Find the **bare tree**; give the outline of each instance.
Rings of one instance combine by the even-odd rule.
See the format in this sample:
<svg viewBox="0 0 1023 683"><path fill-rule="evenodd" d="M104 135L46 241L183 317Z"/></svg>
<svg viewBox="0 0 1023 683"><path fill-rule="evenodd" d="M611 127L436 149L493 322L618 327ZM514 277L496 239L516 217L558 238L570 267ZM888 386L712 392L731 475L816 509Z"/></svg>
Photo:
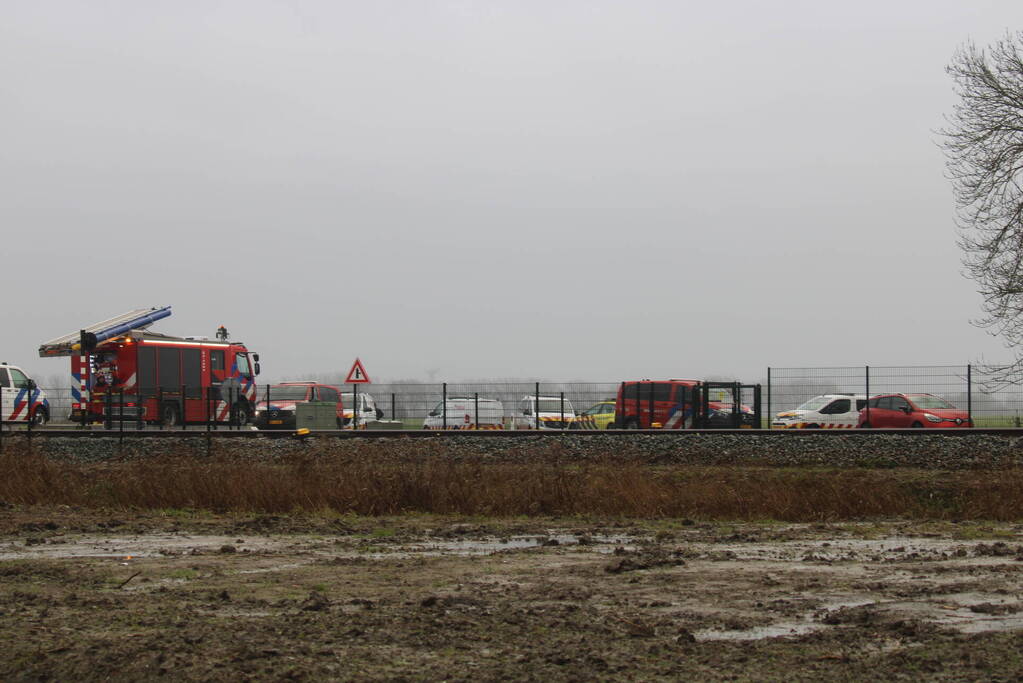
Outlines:
<svg viewBox="0 0 1023 683"><path fill-rule="evenodd" d="M996 373L1003 383L1014 381L1023 365L1023 203L1023 35L1022 31L1005 37L986 50L967 44L956 53L947 71L954 81L956 93L960 99L948 121L949 126L941 131L949 175L954 189L965 273L977 282L983 301L984 316L975 323L1002 338L1008 347L1016 350L1016 361Z"/></svg>

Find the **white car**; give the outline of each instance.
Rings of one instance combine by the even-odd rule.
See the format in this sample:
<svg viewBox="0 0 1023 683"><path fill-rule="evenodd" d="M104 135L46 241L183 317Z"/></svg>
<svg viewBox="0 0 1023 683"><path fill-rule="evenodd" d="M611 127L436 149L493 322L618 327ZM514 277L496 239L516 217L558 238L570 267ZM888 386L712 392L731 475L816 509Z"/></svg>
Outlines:
<svg viewBox="0 0 1023 683"><path fill-rule="evenodd" d="M358 391L358 401L359 405L357 410L353 410L355 399L355 392L342 392L343 416L343 429L349 429L353 428L366 429L368 422L380 420L383 416L383 411L377 407L372 395ZM357 425L352 424L353 415L356 419Z"/></svg>
<svg viewBox="0 0 1023 683"><path fill-rule="evenodd" d="M777 413L770 427L774 429L856 428L860 412L866 405L866 395L844 393L842 394L827 394L818 396L805 402L796 409Z"/></svg>
<svg viewBox="0 0 1023 683"><path fill-rule="evenodd" d="M423 429L503 429L504 410L503 405L499 400L493 399L469 397L449 397L446 402L441 401L428 413L423 423Z"/></svg>
<svg viewBox="0 0 1023 683"><path fill-rule="evenodd" d="M558 396L543 396L527 395L521 400L517 410L512 418L511 429L562 429L575 428L576 417L571 402Z"/></svg>
<svg viewBox="0 0 1023 683"><path fill-rule="evenodd" d="M3 422L27 422L31 419L34 425L43 425L50 420L50 406L44 391L36 386L35 382L20 368L6 363L0 363L0 416Z"/></svg>

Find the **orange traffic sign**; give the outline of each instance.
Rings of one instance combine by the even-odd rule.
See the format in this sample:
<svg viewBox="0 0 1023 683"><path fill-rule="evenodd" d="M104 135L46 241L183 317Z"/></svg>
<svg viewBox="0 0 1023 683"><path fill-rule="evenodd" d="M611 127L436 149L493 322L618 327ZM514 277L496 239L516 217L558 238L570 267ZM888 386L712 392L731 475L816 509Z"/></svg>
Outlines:
<svg viewBox="0 0 1023 683"><path fill-rule="evenodd" d="M366 372L359 358L356 358L345 380L345 383L370 383L371 381Z"/></svg>

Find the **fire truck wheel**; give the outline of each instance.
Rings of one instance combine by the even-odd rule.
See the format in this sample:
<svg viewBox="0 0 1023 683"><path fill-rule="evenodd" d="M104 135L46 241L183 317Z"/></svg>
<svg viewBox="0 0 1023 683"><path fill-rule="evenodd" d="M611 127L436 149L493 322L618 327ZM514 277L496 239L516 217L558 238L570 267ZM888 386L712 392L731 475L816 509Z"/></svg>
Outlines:
<svg viewBox="0 0 1023 683"><path fill-rule="evenodd" d="M162 425L166 427L175 427L180 425L178 410L177 406L172 403L164 403L161 408L160 416Z"/></svg>
<svg viewBox="0 0 1023 683"><path fill-rule="evenodd" d="M634 418L630 418L626 420L624 427L626 429L639 429L639 424L638 419Z"/></svg>

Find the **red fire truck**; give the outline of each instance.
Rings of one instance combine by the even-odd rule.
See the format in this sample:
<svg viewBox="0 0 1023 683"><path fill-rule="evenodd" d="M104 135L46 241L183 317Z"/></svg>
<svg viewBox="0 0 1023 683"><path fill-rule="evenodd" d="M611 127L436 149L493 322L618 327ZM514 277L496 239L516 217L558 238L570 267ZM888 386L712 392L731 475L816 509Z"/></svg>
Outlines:
<svg viewBox="0 0 1023 683"><path fill-rule="evenodd" d="M214 340L203 337L176 337L148 331L148 325L170 315L170 307L134 310L80 331L40 345L40 356L71 356L72 392L71 420L85 422L128 422L159 424L170 427L191 423L229 423L241 426L248 423L254 412L256 387L254 378L259 372L258 354L251 354L243 343L228 341L227 329L220 327Z"/></svg>
<svg viewBox="0 0 1023 683"><path fill-rule="evenodd" d="M615 427L627 429L760 428L760 385L746 385L736 382L716 382L684 379L627 381L620 384L615 408ZM753 395L753 407L742 403L743 390Z"/></svg>

